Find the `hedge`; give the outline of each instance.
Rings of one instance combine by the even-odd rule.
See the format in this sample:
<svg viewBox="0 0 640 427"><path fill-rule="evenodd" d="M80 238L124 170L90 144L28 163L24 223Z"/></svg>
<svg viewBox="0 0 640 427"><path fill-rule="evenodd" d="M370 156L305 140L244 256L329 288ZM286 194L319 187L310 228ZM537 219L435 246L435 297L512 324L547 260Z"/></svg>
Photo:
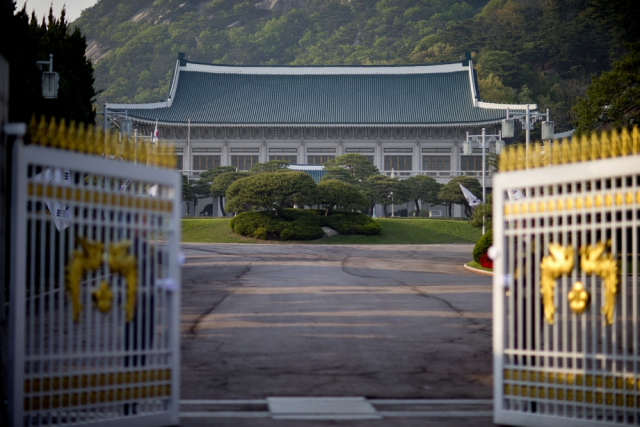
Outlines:
<svg viewBox="0 0 640 427"><path fill-rule="evenodd" d="M473 250L473 260L480 263L480 259L483 255L487 254L488 249L492 246L493 242L492 229L489 229L477 242Z"/></svg>
<svg viewBox="0 0 640 427"><path fill-rule="evenodd" d="M284 209L282 213L282 219L276 219L267 211L256 211L240 213L230 221L230 226L233 231L238 234L264 240L314 240L323 237L324 233L321 227L326 226L331 228L343 235L376 235L381 233L382 228L380 224L365 214L350 212L337 212L328 217L324 217L324 210L306 209Z"/></svg>

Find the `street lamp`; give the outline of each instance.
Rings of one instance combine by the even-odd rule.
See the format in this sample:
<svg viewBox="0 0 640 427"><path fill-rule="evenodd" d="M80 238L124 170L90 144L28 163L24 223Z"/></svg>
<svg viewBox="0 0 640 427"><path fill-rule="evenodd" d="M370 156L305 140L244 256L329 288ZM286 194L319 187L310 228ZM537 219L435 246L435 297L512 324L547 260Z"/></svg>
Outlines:
<svg viewBox="0 0 640 427"><path fill-rule="evenodd" d="M518 119L522 124L526 131L525 145L526 167L528 170L528 148L530 141L530 137L531 129L537 120L544 118L546 119L542 124L542 140L549 139L553 139L554 131L554 122L549 120L550 116L549 109L546 110L546 114L537 112L537 111L532 112L528 103L524 113L516 113L512 112L507 108L506 113L506 117L502 122L502 135L506 138L511 138L515 136L514 119Z"/></svg>
<svg viewBox="0 0 640 427"><path fill-rule="evenodd" d="M485 128L482 128L482 133L479 135L470 135L468 131L466 134L466 140L463 146L463 154L472 154L471 145L471 141L480 142L482 150L482 198L483 206L486 202L486 187L485 183L486 177L485 167L486 143L496 141L502 141L502 132L500 131L496 134L491 134L487 135ZM482 234L485 235L485 217L483 213L483 221Z"/></svg>
<svg viewBox="0 0 640 427"><path fill-rule="evenodd" d="M390 194L390 196L392 200L392 208L391 217L394 217L394 206L393 191L391 191Z"/></svg>

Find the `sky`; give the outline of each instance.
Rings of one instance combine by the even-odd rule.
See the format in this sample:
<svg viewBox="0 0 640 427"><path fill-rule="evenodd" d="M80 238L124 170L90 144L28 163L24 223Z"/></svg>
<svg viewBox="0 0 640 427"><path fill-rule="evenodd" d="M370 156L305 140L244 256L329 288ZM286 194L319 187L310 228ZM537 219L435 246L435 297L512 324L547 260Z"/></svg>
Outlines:
<svg viewBox="0 0 640 427"><path fill-rule="evenodd" d="M94 5L99 0L26 0L28 13L30 14L34 9L39 21L44 17L48 16L49 9L52 4L55 17L59 17L63 6L66 5L67 19L68 22L72 22L80 16L81 11ZM25 2L24 0L16 0L17 10L20 10Z"/></svg>

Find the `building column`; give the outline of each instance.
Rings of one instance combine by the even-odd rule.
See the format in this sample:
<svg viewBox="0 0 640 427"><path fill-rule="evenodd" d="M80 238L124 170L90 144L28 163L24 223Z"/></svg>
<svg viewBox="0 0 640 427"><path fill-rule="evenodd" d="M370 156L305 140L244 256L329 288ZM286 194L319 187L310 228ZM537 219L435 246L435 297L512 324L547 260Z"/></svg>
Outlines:
<svg viewBox="0 0 640 427"><path fill-rule="evenodd" d="M223 145L221 152L221 166L227 166L231 165L230 161L229 150L227 139L225 139Z"/></svg>
<svg viewBox="0 0 640 427"><path fill-rule="evenodd" d="M384 161L384 154L380 139L377 142L377 152L375 157L376 161L375 160L376 165L380 171L383 171Z"/></svg>
<svg viewBox="0 0 640 427"><path fill-rule="evenodd" d="M419 141L417 139L415 142L414 152L413 165L413 171L418 171L422 170L421 163L421 157Z"/></svg>
<svg viewBox="0 0 640 427"><path fill-rule="evenodd" d="M264 140L262 142L261 153L260 155L262 159L261 162L265 162L268 161L269 157L268 152L268 146L267 148L266 143Z"/></svg>
<svg viewBox="0 0 640 427"><path fill-rule="evenodd" d="M304 140L301 140L300 143L298 157L298 164L306 164L306 162L304 150Z"/></svg>
<svg viewBox="0 0 640 427"><path fill-rule="evenodd" d="M336 156L339 156L344 154L344 148L343 144L342 139L340 139L338 145L336 152Z"/></svg>
<svg viewBox="0 0 640 427"><path fill-rule="evenodd" d="M460 162L459 161L460 154L459 151L458 142L454 140L452 148L451 161L451 170L454 171L458 171Z"/></svg>

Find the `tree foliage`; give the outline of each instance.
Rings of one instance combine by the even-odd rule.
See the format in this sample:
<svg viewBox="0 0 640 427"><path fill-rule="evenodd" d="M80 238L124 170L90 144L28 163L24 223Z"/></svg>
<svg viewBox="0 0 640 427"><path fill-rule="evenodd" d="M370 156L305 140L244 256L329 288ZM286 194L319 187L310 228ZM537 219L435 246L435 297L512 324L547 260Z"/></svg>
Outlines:
<svg viewBox="0 0 640 427"><path fill-rule="evenodd" d="M371 176L380 174L378 168L372 163L362 154L351 153L335 157L324 164L326 172L321 181L332 180L340 180L356 186L361 186L364 181Z"/></svg>
<svg viewBox="0 0 640 427"><path fill-rule="evenodd" d="M316 185L311 176L303 172L290 171L288 172L269 172L252 175L234 182L229 186L226 193L228 209L238 212L254 209L262 209L267 211L277 218L281 218L282 210L295 204L303 206L315 202L317 194Z"/></svg>
<svg viewBox="0 0 640 427"><path fill-rule="evenodd" d="M221 173L216 176L210 186L210 190L212 194L219 197L219 202L222 214L225 215L224 205L222 199L226 198L226 194L228 189L231 184L240 179L248 177L250 175L249 172L236 172L234 167L228 166L224 168L229 168L233 170Z"/></svg>
<svg viewBox="0 0 640 427"><path fill-rule="evenodd" d="M428 176L421 175L417 176L413 176L401 181L399 186L407 199L414 201L416 212L416 216L420 215L419 199L424 203L435 204L439 203L439 193L443 185L437 182L434 178Z"/></svg>
<svg viewBox="0 0 640 427"><path fill-rule="evenodd" d="M586 97L578 100L573 109L576 116L576 130L580 133L586 133L594 131L607 129L612 127L618 129L640 124L640 42L627 45L630 52L619 61L613 63L613 69L593 79L587 90Z"/></svg>
<svg viewBox="0 0 640 427"><path fill-rule="evenodd" d="M256 164L248 171L252 174L270 172L289 171L288 167L290 163L288 161L280 160L273 160L265 162Z"/></svg>
<svg viewBox="0 0 640 427"><path fill-rule="evenodd" d="M365 180L362 186L364 195L368 199L371 212L373 215L373 210L376 204L382 204L386 217L386 206L392 203L390 196L392 191L397 191L398 185L398 180L382 175L374 175Z"/></svg>
<svg viewBox="0 0 640 427"><path fill-rule="evenodd" d="M482 189L479 181L475 178L464 176L457 176L452 179L446 184L442 188L439 193L438 198L443 202L447 204L449 209L449 216L452 216L452 204L459 204L464 206L466 216L470 217L472 213L472 210L463 194L459 184L463 185L467 189L478 198L482 198Z"/></svg>
<svg viewBox="0 0 640 427"><path fill-rule="evenodd" d="M1 53L10 62L9 85L10 96L9 103L9 120L27 122L31 119L32 115L50 117L91 124L96 120L92 102L96 94L94 87L94 72L92 64L85 56L86 40L78 28L70 28L66 20L66 13L64 8L59 18L54 16L52 6L47 18L38 23L34 13L29 17L25 4L22 10L15 12L15 4L6 5L4 1L0 8L0 25ZM36 61L49 60L49 54L53 54L53 71L58 73L59 79L58 99L43 99L42 94L42 72L49 69L45 66L42 71L37 67Z"/></svg>
<svg viewBox="0 0 640 427"><path fill-rule="evenodd" d="M368 202L364 195L354 185L336 180L328 180L318 183L318 203L326 206L325 216L329 216L334 208L346 210L358 210L367 208Z"/></svg>

